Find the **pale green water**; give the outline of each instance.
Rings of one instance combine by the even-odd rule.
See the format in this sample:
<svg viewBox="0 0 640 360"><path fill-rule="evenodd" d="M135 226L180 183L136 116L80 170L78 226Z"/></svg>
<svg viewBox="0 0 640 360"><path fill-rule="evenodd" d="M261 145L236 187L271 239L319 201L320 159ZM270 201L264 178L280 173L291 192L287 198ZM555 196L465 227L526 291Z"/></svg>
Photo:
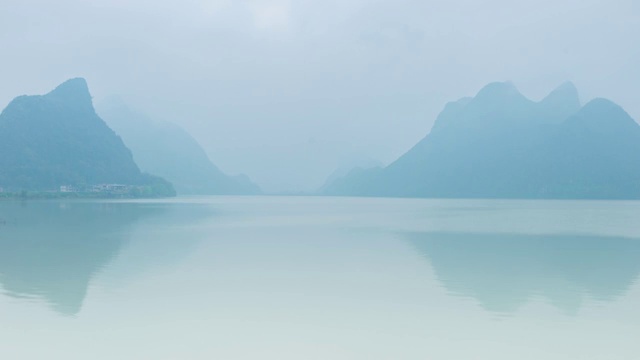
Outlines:
<svg viewBox="0 0 640 360"><path fill-rule="evenodd" d="M640 359L640 202L427 200L271 197L253 198L212 197L153 201L109 202L77 201L55 202L0 202L0 359L370 359L570 359Z"/></svg>

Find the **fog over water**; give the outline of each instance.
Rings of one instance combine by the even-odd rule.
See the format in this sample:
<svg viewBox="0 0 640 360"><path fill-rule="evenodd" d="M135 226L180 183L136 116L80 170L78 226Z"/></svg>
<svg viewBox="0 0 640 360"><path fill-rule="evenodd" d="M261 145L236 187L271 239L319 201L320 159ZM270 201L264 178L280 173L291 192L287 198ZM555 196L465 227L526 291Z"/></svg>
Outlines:
<svg viewBox="0 0 640 360"><path fill-rule="evenodd" d="M640 26L640 6L636 0L486 1L457 0L453 1L275 0L234 1L230 0L149 1L5 0L0 7L0 43L3 61L0 70L0 108L17 95L45 93L69 77L86 77L96 103L116 93L153 118L175 122L193 134L220 168L228 173L246 173L267 191L295 191L317 189L336 168L376 162L389 163L425 136L445 102L474 94L489 81L512 80L525 95L537 100L566 80L574 81L584 102L596 96L607 97L624 107L636 120L640 118L640 69L640 49L636 44Z"/></svg>

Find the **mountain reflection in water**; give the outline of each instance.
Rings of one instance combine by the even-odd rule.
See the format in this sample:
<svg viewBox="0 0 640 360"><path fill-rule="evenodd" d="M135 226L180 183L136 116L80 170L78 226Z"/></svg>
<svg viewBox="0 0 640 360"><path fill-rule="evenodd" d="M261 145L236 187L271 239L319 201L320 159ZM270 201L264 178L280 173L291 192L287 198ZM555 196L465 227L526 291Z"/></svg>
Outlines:
<svg viewBox="0 0 640 360"><path fill-rule="evenodd" d="M611 301L623 295L637 279L640 272L640 238L568 235L533 235L493 233L462 233L426 232L407 234L408 241L429 260L439 281L452 294L474 298L488 311L500 313L512 313L533 297L543 297L568 314L576 314L582 302L587 297L597 301Z"/></svg>
<svg viewBox="0 0 640 360"><path fill-rule="evenodd" d="M152 203L72 201L60 202L52 201L6 202L0 204L0 284L4 294L15 298L44 299L53 309L61 314L73 316L80 311L93 277L113 261L130 241L133 229L142 223L164 224L169 216L172 224L196 220L200 214L195 213L192 205L185 214L186 208L174 205L170 207ZM143 263L150 259L138 259Z"/></svg>

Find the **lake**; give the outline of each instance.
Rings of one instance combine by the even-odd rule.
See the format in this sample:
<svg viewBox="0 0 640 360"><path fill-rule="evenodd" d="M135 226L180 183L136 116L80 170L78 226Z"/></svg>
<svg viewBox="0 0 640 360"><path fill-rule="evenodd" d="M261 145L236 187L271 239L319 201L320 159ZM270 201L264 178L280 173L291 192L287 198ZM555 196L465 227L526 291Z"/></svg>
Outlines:
<svg viewBox="0 0 640 360"><path fill-rule="evenodd" d="M443 200L311 197L195 197L164 200L82 201L0 201L0 359L296 359L491 359L564 359L640 359L640 201L608 201Z"/></svg>

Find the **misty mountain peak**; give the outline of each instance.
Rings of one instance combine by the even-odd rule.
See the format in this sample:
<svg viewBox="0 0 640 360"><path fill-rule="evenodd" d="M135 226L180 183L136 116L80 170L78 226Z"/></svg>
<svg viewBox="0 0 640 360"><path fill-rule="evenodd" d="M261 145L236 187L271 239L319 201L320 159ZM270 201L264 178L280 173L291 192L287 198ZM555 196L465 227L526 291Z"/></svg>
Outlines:
<svg viewBox="0 0 640 360"><path fill-rule="evenodd" d="M83 78L72 78L59 85L53 90L44 96L50 99L55 99L75 106L88 104L91 105L91 100L92 100L86 80Z"/></svg>
<svg viewBox="0 0 640 360"><path fill-rule="evenodd" d="M569 81L566 81L552 91L552 93L559 92L564 92L572 94L578 95L578 91L577 88L573 82Z"/></svg>
<svg viewBox="0 0 640 360"><path fill-rule="evenodd" d="M581 112L595 112L603 114L607 114L611 115L613 113L617 113L617 115L623 114L627 114L624 109L612 101L604 98L596 98L586 103Z"/></svg>
<svg viewBox="0 0 640 360"><path fill-rule="evenodd" d="M580 107L580 103L578 91L575 85L571 82L567 81L555 89L547 96L540 103L551 103L556 104L563 103L575 107L577 112Z"/></svg>
<svg viewBox="0 0 640 360"><path fill-rule="evenodd" d="M484 120L502 118L508 113L518 112L522 113L529 112L534 103L519 92L515 85L511 82L493 82L482 88L473 99L466 108L466 111L475 114L475 117L484 118Z"/></svg>
<svg viewBox="0 0 640 360"><path fill-rule="evenodd" d="M580 120L592 127L596 127L598 129L613 129L622 126L633 131L639 126L622 107L607 99L601 98L596 98L587 103L577 114L575 118Z"/></svg>
<svg viewBox="0 0 640 360"><path fill-rule="evenodd" d="M567 81L555 89L541 101L539 103L541 111L541 116L543 121L549 123L559 123L563 121L580 110L581 106L577 88L575 86L572 82Z"/></svg>
<svg viewBox="0 0 640 360"><path fill-rule="evenodd" d="M193 195L249 195L258 194L262 191L245 176L230 176L224 173L212 163L205 151L197 141L186 131L177 125L172 123L151 118L131 107L123 100L116 96L111 96L107 100L100 102L96 105L98 111L112 128L119 134L132 151L135 160L142 170L148 172L159 175L173 183L179 193Z"/></svg>
<svg viewBox="0 0 640 360"><path fill-rule="evenodd" d="M519 98L523 96L512 82L494 82L488 84L479 91L474 100L483 100L500 99L517 97Z"/></svg>
<svg viewBox="0 0 640 360"><path fill-rule="evenodd" d="M65 82L46 95L21 96L12 102L0 117L0 186L12 189L26 189L32 191L48 191L55 190L64 185L83 186L102 184L121 184L133 186L146 186L145 191L150 194L161 193L168 195L175 194L172 185L162 179L141 173L130 152L119 136L95 113L86 81L78 77Z"/></svg>
<svg viewBox="0 0 640 360"><path fill-rule="evenodd" d="M340 195L452 198L561 198L640 199L640 126L621 107L606 99L595 99L580 108L577 92L572 83L566 83L555 90L543 101L534 102L521 95L510 83L492 83L483 88L469 104L465 105L464 101L449 103L437 119L431 132L406 153L380 171L348 175L325 188L325 194Z"/></svg>

